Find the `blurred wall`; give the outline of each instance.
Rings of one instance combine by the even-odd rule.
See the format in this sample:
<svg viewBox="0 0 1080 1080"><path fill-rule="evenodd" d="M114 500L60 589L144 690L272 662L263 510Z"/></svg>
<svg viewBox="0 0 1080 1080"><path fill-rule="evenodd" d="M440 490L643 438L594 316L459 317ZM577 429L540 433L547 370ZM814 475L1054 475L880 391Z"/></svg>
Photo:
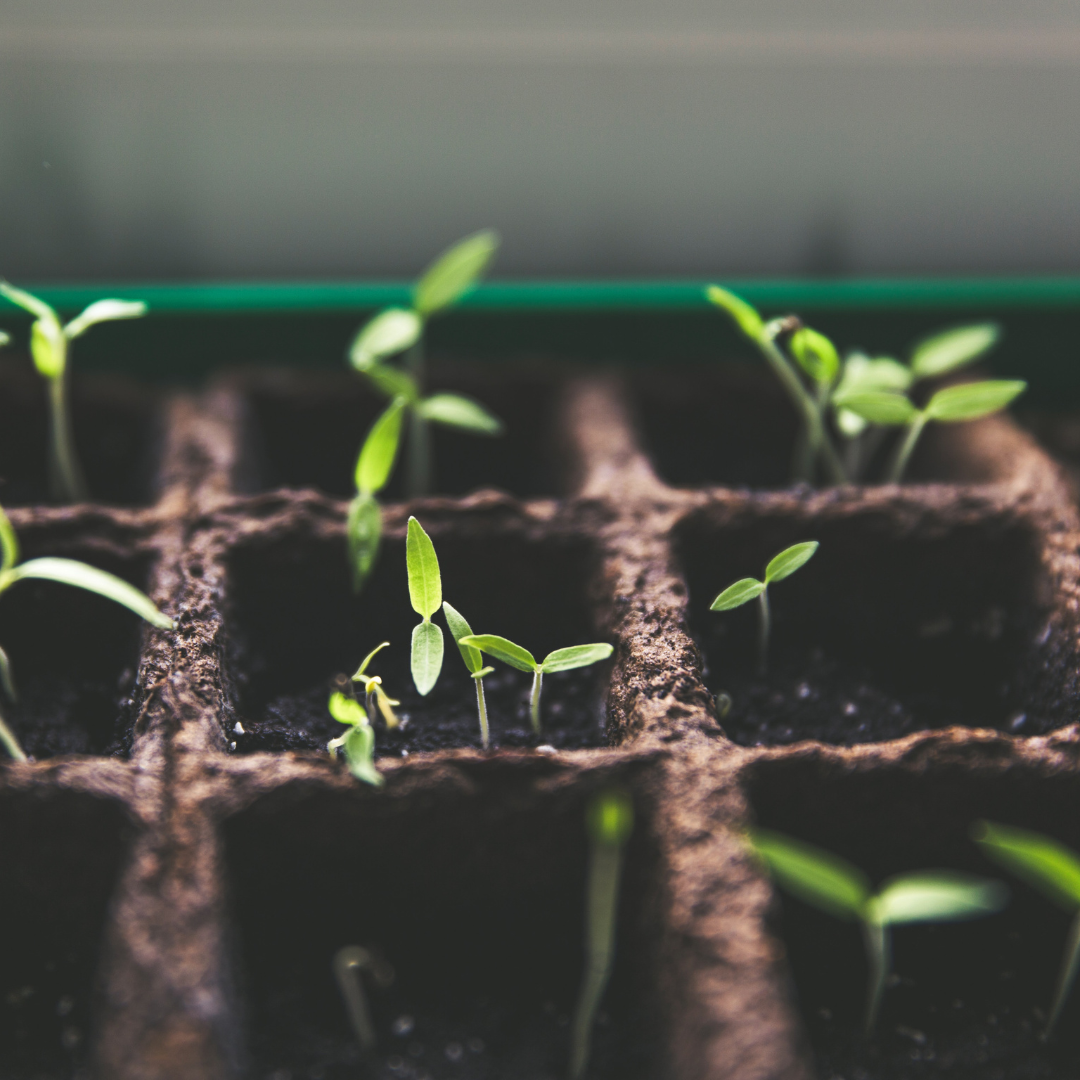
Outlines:
<svg viewBox="0 0 1080 1080"><path fill-rule="evenodd" d="M21 280L359 275L408 275L457 235L491 224L504 234L501 275L1080 270L1080 5L1071 0L896 0L552 0L531 4L476 0L125 2L121 0L0 0L0 273Z"/></svg>

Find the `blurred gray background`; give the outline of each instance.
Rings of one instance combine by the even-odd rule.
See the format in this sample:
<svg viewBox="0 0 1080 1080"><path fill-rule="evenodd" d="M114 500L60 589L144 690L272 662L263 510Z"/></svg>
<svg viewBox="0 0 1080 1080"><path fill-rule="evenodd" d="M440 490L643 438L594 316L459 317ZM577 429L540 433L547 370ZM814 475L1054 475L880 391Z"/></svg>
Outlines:
<svg viewBox="0 0 1080 1080"><path fill-rule="evenodd" d="M475 0L125 3L121 0L1 0L0 5L0 274L23 281L372 276L408 276L458 235L492 224L504 234L499 276L1080 271L1080 5L1073 0L894 0L553 0L531 4Z"/></svg>

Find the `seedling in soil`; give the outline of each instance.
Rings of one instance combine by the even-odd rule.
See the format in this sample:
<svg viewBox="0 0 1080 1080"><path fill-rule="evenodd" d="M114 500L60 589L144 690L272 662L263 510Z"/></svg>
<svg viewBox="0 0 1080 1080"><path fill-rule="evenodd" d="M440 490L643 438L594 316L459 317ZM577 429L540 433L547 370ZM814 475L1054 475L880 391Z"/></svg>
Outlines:
<svg viewBox="0 0 1080 1080"><path fill-rule="evenodd" d="M377 787L384 785L384 779L375 767L373 758L375 745L375 736L365 709L358 701L338 691L329 696L328 709L334 719L350 728L346 734L330 741L327 748L332 757L340 747L344 749L348 766L354 778Z"/></svg>
<svg viewBox="0 0 1080 1080"><path fill-rule="evenodd" d="M633 807L629 795L620 790L608 790L595 797L589 805L586 820L590 841L590 862L586 901L586 924L585 941L586 963L571 1031L570 1080L578 1080L584 1073L588 1062L592 1029L596 1012L607 985L614 960L618 899L624 849L633 828Z"/></svg>
<svg viewBox="0 0 1080 1080"><path fill-rule="evenodd" d="M1040 833L982 821L975 824L971 833L986 855L1041 892L1073 916L1055 989L1048 1021L1042 1036L1044 1041L1049 1039L1070 993L1080 964L1080 855L1049 837Z"/></svg>
<svg viewBox="0 0 1080 1080"><path fill-rule="evenodd" d="M332 965L350 1023L361 1047L365 1052L373 1050L377 1040L360 974L366 971L378 986L388 986L394 979L394 970L369 950L359 946L351 945L340 948L335 954Z"/></svg>
<svg viewBox="0 0 1080 1080"><path fill-rule="evenodd" d="M1002 883L949 870L921 871L895 876L873 893L866 875L845 860L820 848L766 829L753 829L747 834L751 850L759 857L777 883L802 900L838 918L860 922L869 964L869 981L865 1023L866 1035L873 1031L891 966L890 928L901 924L960 921L985 916L1002 909L1008 901L1008 890Z"/></svg>
<svg viewBox="0 0 1080 1080"><path fill-rule="evenodd" d="M426 320L454 305L483 275L497 250L498 238L494 232L485 231L469 236L446 251L429 266L414 287L412 308L388 308L374 317L359 332L351 345L349 355L352 366L370 379L380 391L392 397L403 397L409 413L409 444L405 487L410 498L426 494L430 486L431 454L428 423L437 423L488 436L501 435L503 423L474 400L457 394L443 393L425 396L425 361L423 339ZM392 366L386 361L407 350L405 369Z"/></svg>
<svg viewBox="0 0 1080 1080"><path fill-rule="evenodd" d="M796 544L779 553L767 564L763 581L751 578L744 578L730 585L715 598L710 607L714 611L725 611L737 608L755 599L759 600L759 673L764 674L767 669L767 658L771 620L768 598L768 585L788 577L804 565L814 554L820 545L816 540Z"/></svg>
<svg viewBox="0 0 1080 1080"><path fill-rule="evenodd" d="M530 717L534 733L539 736L541 732L540 711L543 674L580 668L606 659L612 655L613 648L610 644L596 643L560 648L549 653L541 663L537 663L533 655L522 647L498 635L483 634L465 636L458 641L459 646L471 646L520 670L532 673L533 679L530 701Z"/></svg>
<svg viewBox="0 0 1080 1080"><path fill-rule="evenodd" d="M64 558L44 557L20 563L18 542L13 528L4 511L0 507L0 594L21 580L28 579L51 580L90 591L120 604L155 626L164 629L173 629L174 621L162 613L144 593L112 574L78 561ZM0 716L0 741L11 757L19 761L28 760L14 734ZM11 701L16 700L16 692L9 657L0 647L0 682Z"/></svg>
<svg viewBox="0 0 1080 1080"><path fill-rule="evenodd" d="M52 495L59 502L73 502L87 499L88 492L75 449L68 402L67 372L70 343L94 325L102 322L140 317L148 311L145 303L111 299L96 301L65 325L51 306L30 294L0 280L0 294L36 317L31 330L31 352L36 368L48 382L50 411L50 453L49 470Z"/></svg>
<svg viewBox="0 0 1080 1080"><path fill-rule="evenodd" d="M350 679L354 682L363 683L366 700L366 711L369 716L373 715L375 706L382 715L387 729L395 729L400 723L392 707L400 705L400 701L390 698L383 687L381 677L367 675L367 668L375 656L384 648L389 646L390 642L382 642L365 657L357 671Z"/></svg>
<svg viewBox="0 0 1080 1080"><path fill-rule="evenodd" d="M468 623L452 605L444 601L443 608L447 623L456 642L466 667L474 681L476 688L478 713L483 750L489 749L490 733L482 678L494 670L492 666L484 666L481 653L477 648L462 643L462 639L472 635L472 631Z"/></svg>
<svg viewBox="0 0 1080 1080"><path fill-rule="evenodd" d="M405 398L398 396L376 421L366 438L359 453L355 471L355 484L357 493L350 504L347 521L347 539L354 591L359 592L372 571L380 549L382 530L382 512L376 497L389 480L398 452Z"/></svg>
<svg viewBox="0 0 1080 1080"><path fill-rule="evenodd" d="M411 646L411 671L417 691L423 696L429 693L437 681L443 663L444 643L441 628L430 620L442 604L442 590L439 563L431 540L415 517L409 517L408 524L406 554L409 592L413 609L422 616L422 621L413 630Z"/></svg>

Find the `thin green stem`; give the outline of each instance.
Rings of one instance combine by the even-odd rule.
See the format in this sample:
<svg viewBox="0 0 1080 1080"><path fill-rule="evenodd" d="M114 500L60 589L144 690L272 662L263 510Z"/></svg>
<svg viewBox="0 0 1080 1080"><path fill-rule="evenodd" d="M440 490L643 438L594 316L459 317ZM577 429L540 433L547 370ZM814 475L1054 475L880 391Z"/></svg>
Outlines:
<svg viewBox="0 0 1080 1080"><path fill-rule="evenodd" d="M408 456L406 471L406 485L408 497L413 498L428 494L431 484L431 456L429 422L418 413L414 405L409 411L409 433ZM407 353L407 368L415 381L418 396L423 398L426 382L426 360L422 337Z"/></svg>
<svg viewBox="0 0 1080 1080"><path fill-rule="evenodd" d="M0 742L13 760L23 762L28 761L27 756L23 750L18 740L5 721L0 715Z"/></svg>
<svg viewBox="0 0 1080 1080"><path fill-rule="evenodd" d="M360 971L371 966L371 958L367 950L354 946L344 946L334 956L333 967L351 1025L363 1050L372 1050L376 1043L376 1034L361 981Z"/></svg>
<svg viewBox="0 0 1080 1080"><path fill-rule="evenodd" d="M919 413L913 421L908 425L908 429L898 449L888 476L888 482L899 483L902 478L909 460L913 452L927 420L925 413Z"/></svg>
<svg viewBox="0 0 1080 1080"><path fill-rule="evenodd" d="M1059 974L1050 1014L1045 1031L1041 1037L1046 1042L1050 1037L1070 992L1080 965L1080 912L1078 912L1071 924L1062 965Z"/></svg>
<svg viewBox="0 0 1080 1080"><path fill-rule="evenodd" d="M890 965L890 942L887 928L879 920L863 918L862 925L868 963L868 994L865 1021L865 1032L867 1036L871 1034L875 1026Z"/></svg>
<svg viewBox="0 0 1080 1080"><path fill-rule="evenodd" d="M53 497L59 502L75 502L85 500L88 496L86 486L76 454L68 400L66 370L56 377L48 380L49 389L51 441L50 480Z"/></svg>
<svg viewBox="0 0 1080 1080"><path fill-rule="evenodd" d="M764 675L767 671L767 659L771 625L771 615L766 587L759 596L759 651L758 668L759 674Z"/></svg>
<svg viewBox="0 0 1080 1080"><path fill-rule="evenodd" d="M538 669L534 671L530 702L530 717L534 733L538 736L541 734L540 707L543 672Z"/></svg>
<svg viewBox="0 0 1080 1080"><path fill-rule="evenodd" d="M489 725L482 677L474 677L476 688L478 713L482 740L482 746L485 751L489 748Z"/></svg>

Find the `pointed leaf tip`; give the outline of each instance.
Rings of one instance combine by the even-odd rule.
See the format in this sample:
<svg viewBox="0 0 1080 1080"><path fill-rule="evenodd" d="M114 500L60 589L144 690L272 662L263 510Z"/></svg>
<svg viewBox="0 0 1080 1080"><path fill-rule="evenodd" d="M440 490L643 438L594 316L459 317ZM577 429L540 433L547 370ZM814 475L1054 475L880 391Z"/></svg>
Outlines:
<svg viewBox="0 0 1080 1080"><path fill-rule="evenodd" d="M730 585L717 596L710 606L710 610L717 611L725 611L737 608L759 597L765 589L765 583L752 578L744 578Z"/></svg>
<svg viewBox="0 0 1080 1080"><path fill-rule="evenodd" d="M767 585L782 580L795 572L813 557L819 546L819 541L808 541L793 545L775 556L768 564L765 571L765 581Z"/></svg>
<svg viewBox="0 0 1080 1080"><path fill-rule="evenodd" d="M408 581L411 603L414 610L427 620L440 608L442 602L441 574L438 561L432 541L415 517L409 517L408 524L406 554Z"/></svg>

